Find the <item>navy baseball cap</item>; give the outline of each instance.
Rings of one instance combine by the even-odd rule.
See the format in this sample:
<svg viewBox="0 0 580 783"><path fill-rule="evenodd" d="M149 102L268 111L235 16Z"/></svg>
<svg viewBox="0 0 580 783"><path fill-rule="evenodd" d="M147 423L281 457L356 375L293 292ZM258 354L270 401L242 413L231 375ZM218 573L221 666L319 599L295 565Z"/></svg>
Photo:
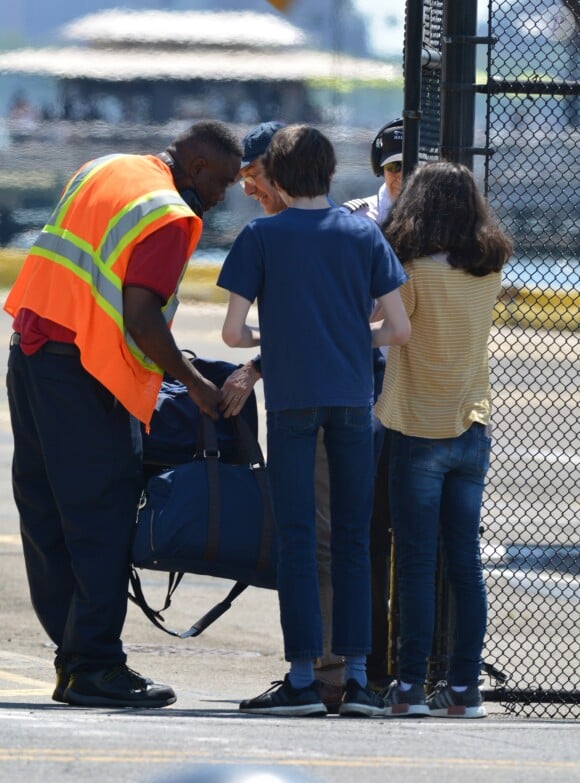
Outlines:
<svg viewBox="0 0 580 783"><path fill-rule="evenodd" d="M265 153L274 134L281 128L285 126L284 123L274 121L262 123L251 129L242 140L243 148L243 158L241 164L241 168L249 165L259 157Z"/></svg>

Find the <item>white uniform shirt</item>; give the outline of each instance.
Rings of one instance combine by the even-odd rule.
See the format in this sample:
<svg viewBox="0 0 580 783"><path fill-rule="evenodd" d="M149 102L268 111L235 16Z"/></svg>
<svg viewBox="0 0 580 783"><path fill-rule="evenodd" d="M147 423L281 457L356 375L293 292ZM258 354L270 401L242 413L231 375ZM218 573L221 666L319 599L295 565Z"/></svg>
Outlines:
<svg viewBox="0 0 580 783"><path fill-rule="evenodd" d="M377 194L361 199L353 199L344 203L342 206L355 215L366 217L370 218L380 226L385 221L392 206L392 201L387 190L386 184L383 184Z"/></svg>
<svg viewBox="0 0 580 783"><path fill-rule="evenodd" d="M381 226L386 219L389 213L393 203L387 190L385 182L379 190L377 194L361 199L353 199L342 204L342 207L354 215L370 218L376 223ZM381 346L380 349L384 356L387 357L389 346Z"/></svg>

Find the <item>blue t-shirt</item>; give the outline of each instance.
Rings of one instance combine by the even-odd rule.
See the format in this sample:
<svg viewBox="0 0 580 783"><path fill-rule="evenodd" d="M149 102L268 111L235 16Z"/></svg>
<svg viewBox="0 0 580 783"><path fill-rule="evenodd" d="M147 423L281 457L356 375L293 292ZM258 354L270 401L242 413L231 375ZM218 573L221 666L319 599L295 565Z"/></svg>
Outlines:
<svg viewBox="0 0 580 783"><path fill-rule="evenodd" d="M333 406L363 406L372 402L373 386L372 343L368 320L374 299L395 290L408 279L398 259L374 222L347 214L335 207L317 210L289 208L274 216L257 218L249 223L237 237L223 264L216 284L253 302L257 297L260 327L262 372L266 407L268 411Z"/></svg>

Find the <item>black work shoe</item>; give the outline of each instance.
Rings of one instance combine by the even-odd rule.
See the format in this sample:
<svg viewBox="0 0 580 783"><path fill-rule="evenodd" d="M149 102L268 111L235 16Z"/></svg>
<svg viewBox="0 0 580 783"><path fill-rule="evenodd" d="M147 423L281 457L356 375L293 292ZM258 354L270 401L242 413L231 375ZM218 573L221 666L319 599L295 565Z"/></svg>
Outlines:
<svg viewBox="0 0 580 783"><path fill-rule="evenodd" d="M64 693L69 683L69 674L63 665L55 665L56 677L56 685L51 698L56 702L63 703L67 703L64 697Z"/></svg>
<svg viewBox="0 0 580 783"><path fill-rule="evenodd" d="M413 684L410 689L405 691L400 688L398 683L395 679L383 694L386 712L384 714L389 717L418 717L430 715L430 710L426 703L424 689L422 685L418 684Z"/></svg>
<svg viewBox="0 0 580 783"><path fill-rule="evenodd" d="M487 714L481 694L477 685L469 685L465 691L459 692L455 691L445 682L438 682L426 701L431 716L453 718L484 718Z"/></svg>
<svg viewBox="0 0 580 783"><path fill-rule="evenodd" d="M63 700L72 705L90 707L163 707L172 704L176 701L176 696L172 688L168 686L157 684L135 672L125 665L119 665L113 668L90 672L73 672L70 676L69 684L63 695Z"/></svg>
<svg viewBox="0 0 580 783"><path fill-rule="evenodd" d="M291 717L321 717L327 715L327 710L321 699L317 681L304 688L296 689L292 687L287 674L283 681L272 682L272 687L260 695L252 699L245 700L240 703L239 710L246 713L255 714L275 715Z"/></svg>
<svg viewBox="0 0 580 783"><path fill-rule="evenodd" d="M383 698L372 690L368 685L364 688L354 679L349 679L346 684L343 695L341 705L338 711L341 716L361 717L386 716L386 708Z"/></svg>

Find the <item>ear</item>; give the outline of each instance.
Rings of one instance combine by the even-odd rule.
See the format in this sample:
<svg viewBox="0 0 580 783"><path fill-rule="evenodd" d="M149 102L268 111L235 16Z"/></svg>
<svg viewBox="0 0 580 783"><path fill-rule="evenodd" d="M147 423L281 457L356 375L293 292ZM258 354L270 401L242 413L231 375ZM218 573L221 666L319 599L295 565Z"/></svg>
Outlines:
<svg viewBox="0 0 580 783"><path fill-rule="evenodd" d="M199 175L207 166L208 162L207 158L202 156L198 156L192 160L190 169L192 177Z"/></svg>
<svg viewBox="0 0 580 783"><path fill-rule="evenodd" d="M274 187L277 192L282 200L287 206L291 203L292 199L286 192L277 182L273 182Z"/></svg>

